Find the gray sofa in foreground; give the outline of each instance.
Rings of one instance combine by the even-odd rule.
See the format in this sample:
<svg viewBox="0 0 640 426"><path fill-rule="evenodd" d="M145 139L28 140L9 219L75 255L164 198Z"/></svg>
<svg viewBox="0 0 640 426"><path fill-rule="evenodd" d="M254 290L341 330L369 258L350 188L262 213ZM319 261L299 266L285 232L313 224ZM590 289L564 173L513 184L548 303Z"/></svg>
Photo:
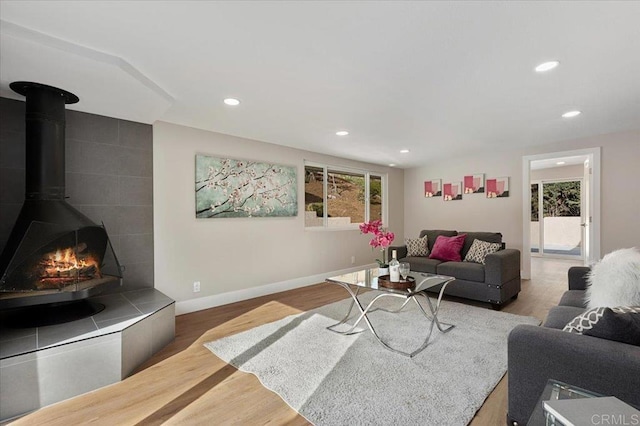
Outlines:
<svg viewBox="0 0 640 426"><path fill-rule="evenodd" d="M516 298L521 289L520 262L520 251L513 249L505 249L502 240L502 234L491 232L460 232L453 230L422 230L419 237L427 236L427 243L430 254L437 237L441 235L449 237L463 234L467 235L461 251L461 258L464 259L475 239L493 243L501 243L504 247L500 251L487 255L485 261L485 265L471 262L446 262L426 257L407 257L407 246L391 246L388 251L397 250L398 261L409 262L411 266L411 271L434 273L455 277L457 279L446 287L444 294L490 303L494 309L500 309L508 300ZM439 287L435 287L433 291L439 291Z"/></svg>
<svg viewBox="0 0 640 426"><path fill-rule="evenodd" d="M508 406L507 423L511 425L525 425L534 409L548 379L554 379L605 395L614 396L632 405L640 407L640 347L624 343L562 331L565 325L586 310L585 305L586 275L590 268L583 267L571 267L568 273L569 289L562 297L559 305L551 309L543 327L520 325L514 328L508 337Z"/></svg>

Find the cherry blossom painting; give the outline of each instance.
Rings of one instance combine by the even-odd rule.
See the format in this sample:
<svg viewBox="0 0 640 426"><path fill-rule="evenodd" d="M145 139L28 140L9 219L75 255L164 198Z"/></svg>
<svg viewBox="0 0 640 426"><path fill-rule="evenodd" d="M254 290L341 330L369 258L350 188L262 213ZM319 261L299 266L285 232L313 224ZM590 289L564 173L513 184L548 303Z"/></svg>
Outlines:
<svg viewBox="0 0 640 426"><path fill-rule="evenodd" d="M295 167L269 163L213 157L204 155L196 155L195 174L196 218L274 217L291 216L297 216L298 211L297 200L297 176Z"/></svg>
<svg viewBox="0 0 640 426"><path fill-rule="evenodd" d="M462 182L456 182L454 183L443 183L443 200L445 201L462 200Z"/></svg>

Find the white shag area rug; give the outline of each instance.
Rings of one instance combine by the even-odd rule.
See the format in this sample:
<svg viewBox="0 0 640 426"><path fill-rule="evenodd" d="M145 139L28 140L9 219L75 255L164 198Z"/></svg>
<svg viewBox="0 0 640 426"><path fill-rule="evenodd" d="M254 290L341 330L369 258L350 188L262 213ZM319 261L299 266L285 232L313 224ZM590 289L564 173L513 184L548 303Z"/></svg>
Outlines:
<svg viewBox="0 0 640 426"><path fill-rule="evenodd" d="M344 317L350 298L304 313L295 315L205 344L217 356L242 371L256 375L264 386L280 395L282 399L314 425L467 425L506 372L507 366L507 335L518 324L539 325L539 319L490 310L443 300L438 317L442 322L456 324L455 328L444 334L435 329L429 347L411 359L384 349L367 329L359 334L348 336L338 334L325 329ZM378 333L395 347L410 353L423 343L430 323L412 302L401 313L373 312L369 316ZM398 307L402 300L393 298L384 298L378 301L380 306L390 309ZM369 292L361 297L368 302L377 292Z"/></svg>

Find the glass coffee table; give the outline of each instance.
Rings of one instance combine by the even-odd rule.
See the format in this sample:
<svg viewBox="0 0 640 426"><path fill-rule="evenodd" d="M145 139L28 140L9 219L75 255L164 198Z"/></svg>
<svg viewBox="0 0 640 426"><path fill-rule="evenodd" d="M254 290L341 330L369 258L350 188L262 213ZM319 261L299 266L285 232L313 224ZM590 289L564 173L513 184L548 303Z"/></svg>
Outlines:
<svg viewBox="0 0 640 426"><path fill-rule="evenodd" d="M356 329L359 323L364 320L372 334L382 346L391 351L411 358L423 350L428 346L435 324L439 331L445 333L451 330L455 325L440 322L437 316L445 288L455 277L418 272L412 272L408 278L415 279L414 285L406 289L389 288L382 285L383 281L378 278L378 268L372 268L358 271L338 276L327 278L326 282L342 286L351 296L351 303L344 318L337 323L326 328L329 330L341 334L350 335L362 332ZM402 311L411 301L415 302L426 319L430 321L430 327L424 342L419 348L412 352L406 352L393 348L378 335L367 314L379 310L395 313ZM389 297L405 299L401 306L395 310L389 310L381 308L373 308L377 301ZM346 323L350 318L355 305L361 313L354 324L348 330L340 331L335 328ZM359 298L359 291L364 290L376 290L380 292L364 307ZM426 292L430 289L441 285L436 302L434 306ZM426 312L422 305L418 300L418 296L426 299L431 315Z"/></svg>
<svg viewBox="0 0 640 426"><path fill-rule="evenodd" d="M548 426L561 425L562 423L557 421L552 414L548 413L543 407L545 401L553 400L574 399L603 397L603 395L569 384L558 381L553 379L549 379L540 397L532 414L527 423L527 426Z"/></svg>

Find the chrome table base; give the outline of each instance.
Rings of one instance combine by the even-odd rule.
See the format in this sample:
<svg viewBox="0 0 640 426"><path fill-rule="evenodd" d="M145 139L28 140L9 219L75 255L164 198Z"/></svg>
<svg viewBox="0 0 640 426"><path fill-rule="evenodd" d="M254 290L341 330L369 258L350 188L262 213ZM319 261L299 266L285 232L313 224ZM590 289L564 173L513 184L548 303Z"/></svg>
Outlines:
<svg viewBox="0 0 640 426"><path fill-rule="evenodd" d="M444 281L439 293L435 308L425 290L419 290L422 284L431 279L443 279L440 277L429 276L423 279L416 287L416 291L407 290L406 294L390 292L385 292L385 289L377 289L381 291L365 308L358 298L360 287L356 287L355 293L349 284L335 281L330 282L338 284L345 288L352 298L349 308L344 318L335 324L327 327L328 330L345 335L351 335L359 333L365 330L356 330L359 323L364 319L369 329L376 339L382 346L391 351L411 358L418 354L428 346L435 324L440 332L446 333L455 327L454 325L440 322L437 317L444 291L446 287L454 278ZM396 313L400 312L412 300L415 302L424 316L431 321L428 333L422 345L417 349L412 352L405 352L394 348L381 339L371 322L367 314L379 310L387 312ZM391 297L400 298L405 300L401 307L395 310L388 310L381 308L373 308L376 302L385 297ZM336 327L346 323L350 318L354 306L358 307L360 314L355 323L347 331L342 331L336 330ZM419 295L426 299L429 309L432 315L429 315L417 299Z"/></svg>

